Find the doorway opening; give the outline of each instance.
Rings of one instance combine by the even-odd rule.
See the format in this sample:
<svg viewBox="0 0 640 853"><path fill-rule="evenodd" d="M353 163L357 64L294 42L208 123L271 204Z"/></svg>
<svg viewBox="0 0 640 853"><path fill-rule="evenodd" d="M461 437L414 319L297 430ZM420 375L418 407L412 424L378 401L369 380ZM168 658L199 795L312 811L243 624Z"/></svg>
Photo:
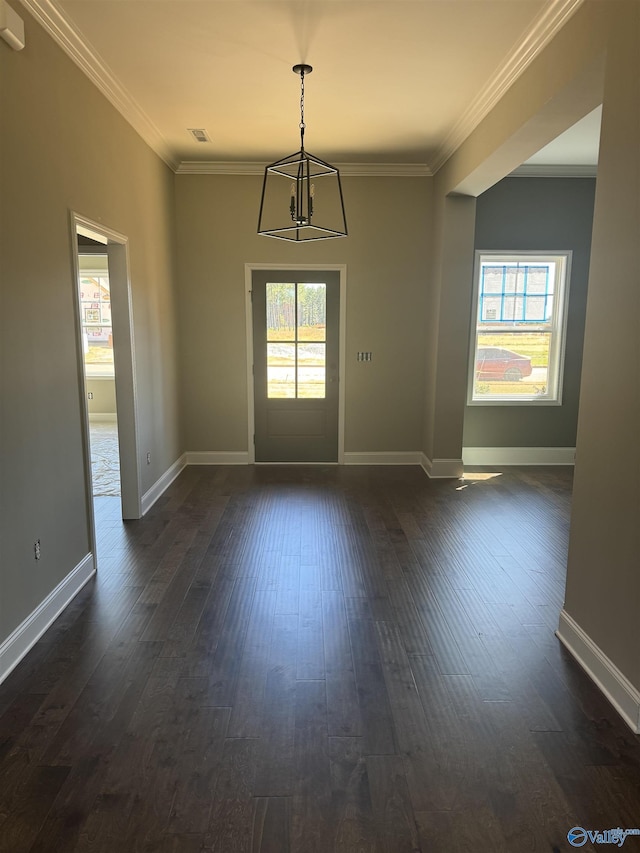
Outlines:
<svg viewBox="0 0 640 853"><path fill-rule="evenodd" d="M83 360L89 427L93 498L110 497L120 497L121 493L115 377L111 301L107 246L83 234L77 234L78 250L80 317L82 340Z"/></svg>
<svg viewBox="0 0 640 853"><path fill-rule="evenodd" d="M76 278L75 296L77 323L80 389L84 422L86 499L92 549L96 554L96 518L132 519L141 517L140 476L138 454L133 337L128 266L128 249L126 237L76 214L71 214Z"/></svg>

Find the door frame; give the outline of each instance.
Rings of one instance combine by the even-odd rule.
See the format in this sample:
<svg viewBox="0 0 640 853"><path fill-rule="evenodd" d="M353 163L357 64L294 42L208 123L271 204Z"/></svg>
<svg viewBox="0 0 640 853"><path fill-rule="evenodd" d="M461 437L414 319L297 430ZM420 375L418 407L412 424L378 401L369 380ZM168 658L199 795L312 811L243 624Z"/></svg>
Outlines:
<svg viewBox="0 0 640 853"><path fill-rule="evenodd" d="M77 236L83 234L104 244L108 260L109 279L112 302L112 323L114 331L114 358L121 489L122 519L136 519L142 517L141 489L141 475L138 448L138 428L137 393L134 352L133 317L129 270L128 238L116 231L70 210L70 226L73 249L74 297L79 383L84 444L85 484L91 544L95 556L95 523L93 501L90 444L90 430L82 339L81 309L78 283L80 275Z"/></svg>
<svg viewBox="0 0 640 853"><path fill-rule="evenodd" d="M347 268L346 264L317 263L313 264L269 263L245 263L245 299L246 323L248 414L248 464L255 464L255 446L254 442L255 426L253 359L253 338L252 275L254 271L281 270L331 272L339 271L339 367L338 380L339 384L338 403L338 464L344 464L345 405L346 395L345 377L346 371L346 304ZM337 464L325 462L321 463L257 463L260 464Z"/></svg>

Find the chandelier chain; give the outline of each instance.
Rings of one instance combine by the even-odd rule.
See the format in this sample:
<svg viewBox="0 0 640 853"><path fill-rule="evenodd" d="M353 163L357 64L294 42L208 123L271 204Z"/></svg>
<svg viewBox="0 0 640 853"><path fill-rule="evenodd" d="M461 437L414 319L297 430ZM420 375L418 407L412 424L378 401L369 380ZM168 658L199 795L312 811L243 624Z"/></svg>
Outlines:
<svg viewBox="0 0 640 853"><path fill-rule="evenodd" d="M304 69L302 69L300 73L301 81L300 111L301 118L300 120L301 142L301 148L304 148L304 135L306 127L304 116Z"/></svg>

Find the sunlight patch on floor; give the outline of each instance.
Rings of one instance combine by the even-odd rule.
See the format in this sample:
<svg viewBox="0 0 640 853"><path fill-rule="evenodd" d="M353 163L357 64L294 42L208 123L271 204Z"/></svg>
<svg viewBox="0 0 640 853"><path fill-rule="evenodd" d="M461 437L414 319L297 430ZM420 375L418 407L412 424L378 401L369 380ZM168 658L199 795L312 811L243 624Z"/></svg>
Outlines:
<svg viewBox="0 0 640 853"><path fill-rule="evenodd" d="M456 490L462 490L467 488L471 485L502 476L502 472L479 472L465 471L462 478L460 478L462 485L458 486Z"/></svg>

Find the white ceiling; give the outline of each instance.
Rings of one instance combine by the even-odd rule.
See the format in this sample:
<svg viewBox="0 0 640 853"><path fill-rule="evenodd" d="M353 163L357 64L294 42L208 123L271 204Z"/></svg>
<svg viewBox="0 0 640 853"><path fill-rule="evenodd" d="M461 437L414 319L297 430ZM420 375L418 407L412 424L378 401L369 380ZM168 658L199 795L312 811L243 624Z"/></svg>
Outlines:
<svg viewBox="0 0 640 853"><path fill-rule="evenodd" d="M299 79L290 68L299 61L311 64L315 70L306 79L306 147L316 155L340 164L384 164L428 174L437 170L583 0L22 0L159 154L175 169L196 171L217 165L264 164L299 148ZM557 151L545 152L544 163L574 162L576 157L593 159L594 122L592 118ZM197 144L187 129L204 128L212 141Z"/></svg>

